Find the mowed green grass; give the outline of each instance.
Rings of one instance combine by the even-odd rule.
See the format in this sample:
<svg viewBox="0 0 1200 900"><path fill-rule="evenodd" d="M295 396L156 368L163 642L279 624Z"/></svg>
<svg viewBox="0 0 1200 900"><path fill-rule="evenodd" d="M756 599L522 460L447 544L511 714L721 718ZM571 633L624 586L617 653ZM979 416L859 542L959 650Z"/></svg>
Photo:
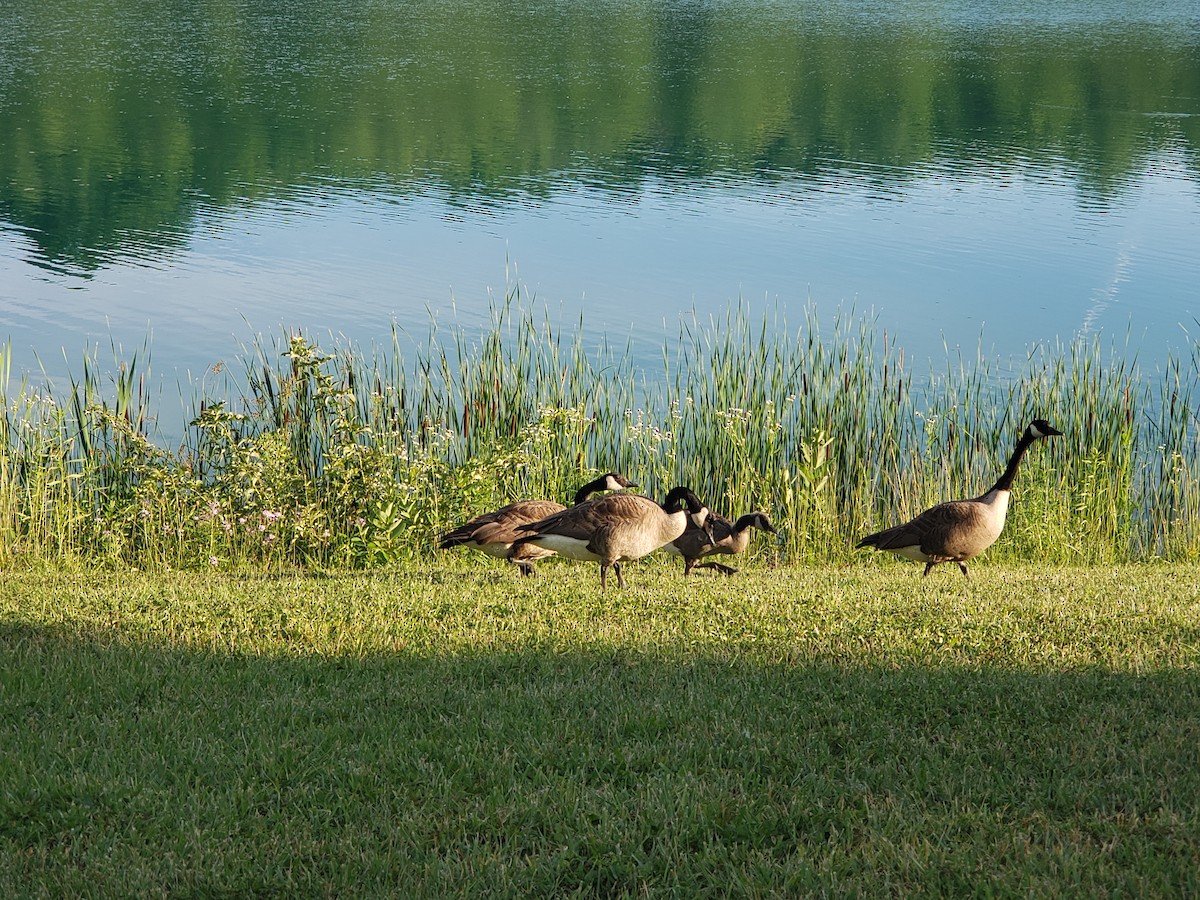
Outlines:
<svg viewBox="0 0 1200 900"><path fill-rule="evenodd" d="M536 580L466 556L422 569L381 574L278 577L192 574L6 573L0 580L0 896L640 896L955 895L1196 896L1200 885L1200 567L1179 565L1073 569L977 564L969 581L947 566L922 581L919 567L873 559L847 568L747 569L729 579L648 561L628 567L629 590L599 593L596 566L544 563Z"/></svg>

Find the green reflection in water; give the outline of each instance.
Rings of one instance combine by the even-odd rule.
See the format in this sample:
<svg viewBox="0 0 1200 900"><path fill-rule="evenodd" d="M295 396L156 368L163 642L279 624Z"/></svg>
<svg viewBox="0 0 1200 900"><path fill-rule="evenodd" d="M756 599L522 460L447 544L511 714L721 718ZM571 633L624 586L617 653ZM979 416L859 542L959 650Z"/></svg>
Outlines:
<svg viewBox="0 0 1200 900"><path fill-rule="evenodd" d="M430 0L156 3L121 0L55 0L34 4L0 1L0 153L0 218L30 238L43 263L88 271L115 257L184 242L199 207L234 207L250 199L302 196L315 190L417 193L436 188L463 203L545 195L580 179L620 193L655 179L861 180L899 188L915 174L1013 166L1068 171L1090 201L1106 203L1162 149L1182 150L1192 179L1200 172L1200 33L1188 4L1161 4L1140 20L1099 5L1018 3L1019 16L984 3L906 5L901 15L879 6L737 2L436 2Z"/></svg>

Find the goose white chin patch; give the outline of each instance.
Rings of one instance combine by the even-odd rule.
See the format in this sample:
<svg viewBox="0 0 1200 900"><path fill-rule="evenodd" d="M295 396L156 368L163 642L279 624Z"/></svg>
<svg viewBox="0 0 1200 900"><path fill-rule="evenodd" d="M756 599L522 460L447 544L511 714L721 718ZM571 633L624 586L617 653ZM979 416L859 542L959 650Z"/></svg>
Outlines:
<svg viewBox="0 0 1200 900"><path fill-rule="evenodd" d="M1030 428L1031 432L1035 438L1044 438L1048 436L1043 433L1037 428L1036 424L1031 423Z"/></svg>
<svg viewBox="0 0 1200 900"><path fill-rule="evenodd" d="M696 527L703 528L710 512L707 507L703 507L700 511L691 515L691 518Z"/></svg>

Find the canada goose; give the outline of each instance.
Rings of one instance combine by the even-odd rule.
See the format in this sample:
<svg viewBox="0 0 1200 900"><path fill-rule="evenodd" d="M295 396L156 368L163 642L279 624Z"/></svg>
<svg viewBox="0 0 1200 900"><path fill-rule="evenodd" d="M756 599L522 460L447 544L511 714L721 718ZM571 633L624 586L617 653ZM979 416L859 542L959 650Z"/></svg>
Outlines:
<svg viewBox="0 0 1200 900"><path fill-rule="evenodd" d="M764 513L755 512L741 516L735 523L716 513L711 514L708 520L711 527L711 543L702 530L690 527L678 538L664 548L667 552L684 557L685 564L684 575L688 575L693 568L713 568L728 576L738 571L730 566L715 562L697 563L703 557L719 554L740 554L748 547L751 527L756 527L771 534L778 534Z"/></svg>
<svg viewBox="0 0 1200 900"><path fill-rule="evenodd" d="M901 557L926 563L923 578L935 564L952 561L957 563L964 576L968 575L966 562L989 547L1001 534L1005 523L1012 484L1023 456L1030 446L1038 440L1063 434L1043 419L1035 419L1022 434L1003 474L990 490L977 498L944 502L923 512L908 522L864 537L857 546L889 551Z"/></svg>
<svg viewBox="0 0 1200 900"><path fill-rule="evenodd" d="M554 514L540 521L517 527L528 534L525 541L572 559L600 562L600 588L605 589L608 568L614 568L620 589L625 587L620 563L641 558L677 538L683 533L689 521L706 533L709 511L689 488L680 486L670 490L661 506L648 497L631 494L613 494L597 498Z"/></svg>
<svg viewBox="0 0 1200 900"><path fill-rule="evenodd" d="M524 535L517 531L518 526L534 522L567 509L562 504L548 500L524 500L509 504L496 511L483 514L460 526L441 535L439 539L439 549L448 549L463 546L479 550L493 557L509 560L516 564L523 575L535 575L533 561L553 555L553 551L524 543L515 552L512 545ZM582 486L573 498L576 505L584 502L593 494L603 491L615 491L639 486L619 473L610 472Z"/></svg>

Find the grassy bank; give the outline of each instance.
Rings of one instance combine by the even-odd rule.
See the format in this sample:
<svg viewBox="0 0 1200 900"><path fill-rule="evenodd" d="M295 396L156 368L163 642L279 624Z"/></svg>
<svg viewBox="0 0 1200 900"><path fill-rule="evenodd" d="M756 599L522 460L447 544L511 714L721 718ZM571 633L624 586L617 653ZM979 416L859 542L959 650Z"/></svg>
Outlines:
<svg viewBox="0 0 1200 900"><path fill-rule="evenodd" d="M1072 568L979 564L972 578L873 560L845 568L747 569L734 578L681 577L675 567L648 561L630 568L630 591L599 594L591 567L545 564L539 579L520 579L500 565L316 576L8 573L0 583L0 890L6 896L160 895L779 896L800 894L1189 895L1200 889L1200 567L1184 564Z"/></svg>
<svg viewBox="0 0 1200 900"><path fill-rule="evenodd" d="M389 348L319 347L302 336L258 341L237 361L180 390L174 401L156 395L146 353L104 364L91 355L71 385L42 386L14 377L0 364L0 567L76 562L118 568L266 569L362 567L428 560L437 530L517 498L566 498L596 473L619 468L660 498L675 484L689 484L709 505L731 516L762 508L782 530L779 558L787 562L842 562L858 537L949 497L978 495L995 480L1026 422L1044 415L1067 434L1031 452L1021 474L1006 534L992 555L1067 564L1200 559L1200 350L1144 373L1128 355L1097 343L1035 348L1020 366L954 357L919 369L866 318L842 318L823 328L810 313L790 324L781 313L754 322L737 309L720 321L686 323L655 364L603 341L590 343L584 326L554 327L514 295L482 331L435 323L423 337L397 331ZM170 446L155 431L156 407L182 403L191 426Z"/></svg>

